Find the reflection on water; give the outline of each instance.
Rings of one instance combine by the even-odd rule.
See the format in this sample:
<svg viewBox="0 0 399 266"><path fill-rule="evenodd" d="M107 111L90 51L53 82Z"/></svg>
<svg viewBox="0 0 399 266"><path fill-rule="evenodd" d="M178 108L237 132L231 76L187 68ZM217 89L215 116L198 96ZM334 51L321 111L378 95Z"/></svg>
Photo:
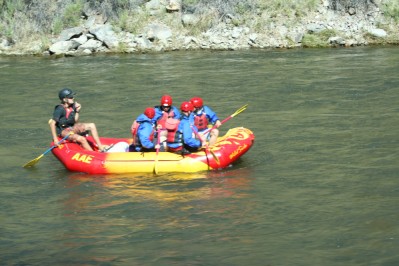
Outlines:
<svg viewBox="0 0 399 266"><path fill-rule="evenodd" d="M68 227L62 235L57 238L58 243L64 243L64 248L83 249L88 251L78 260L89 261L118 261L118 257L112 254L116 253L129 254L131 246L140 245L139 250L135 252L137 258L130 258L137 263L141 265L149 250L154 250L154 244L162 249L155 261L175 261L174 257L180 253L175 247L187 248L187 240L179 239L179 235L184 235L183 231L187 232L201 230L208 228L215 231L214 225L221 216L230 217L234 211L234 206L221 206L214 201L222 200L235 201L247 197L251 187L250 171L246 169L234 169L236 170L215 172L210 175L205 174L174 174L159 176L145 175L113 176L95 177L83 174L77 174L69 175L64 184L65 188L68 192L68 197L62 201L62 210L64 221ZM93 255L87 245L92 246L97 249L104 245L109 245L108 249L102 251L101 257L96 251ZM61 261L71 262L63 256ZM94 186L96 193L90 193ZM176 230L181 232L175 235Z"/></svg>
<svg viewBox="0 0 399 266"><path fill-rule="evenodd" d="M96 207L100 209L133 201L138 202L147 201L162 202L163 205L169 202L188 202L194 200L203 200L224 197L245 197L245 191L250 188L250 175L251 171L248 168L240 169L217 171L206 173L180 173L166 174L159 176L155 176L151 174L130 174L126 177L119 175L108 175L101 177L95 177L85 174L70 174L66 185L68 189L80 186L89 185L105 191L112 199L117 200ZM75 197L71 195L71 202L82 200L86 200L81 194ZM82 207L87 204L74 203L74 206Z"/></svg>
<svg viewBox="0 0 399 266"><path fill-rule="evenodd" d="M0 259L10 265L393 265L399 264L398 249L398 157L399 49L395 47L380 48L275 50L271 51L209 52L181 52L161 54L99 56L79 58L46 59L38 58L0 58L0 80L3 89L2 114L0 129L0 153L2 160ZM46 150L51 139L47 122L57 101L57 90L66 86L75 89L82 104L82 121L95 121L102 136L129 137L132 120L147 106L156 105L164 92L172 95L176 105L196 95L201 95L223 120L244 104L249 103L248 108L220 128L223 134L231 127L244 126L252 130L256 137L254 147L228 170L191 174L168 174L156 176L147 174L92 176L69 172L49 153L33 168L28 170L20 167Z"/></svg>

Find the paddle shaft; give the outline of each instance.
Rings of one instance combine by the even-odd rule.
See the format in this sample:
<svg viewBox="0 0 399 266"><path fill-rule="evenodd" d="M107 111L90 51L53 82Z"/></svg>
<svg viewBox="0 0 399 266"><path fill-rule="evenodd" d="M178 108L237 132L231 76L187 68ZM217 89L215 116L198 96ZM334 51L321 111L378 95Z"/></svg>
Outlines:
<svg viewBox="0 0 399 266"><path fill-rule="evenodd" d="M36 164L42 157L48 153L53 149L63 142L63 141L67 139L71 133L67 135L57 143L57 145L54 145L52 146L43 153L41 155L25 164L23 167L30 167Z"/></svg>
<svg viewBox="0 0 399 266"><path fill-rule="evenodd" d="M47 150L42 154L43 156L50 152L50 151L56 147L68 138L70 134L67 135L56 144L58 145L54 145Z"/></svg>
<svg viewBox="0 0 399 266"><path fill-rule="evenodd" d="M158 147L156 149L156 156L154 164L154 173L157 174L158 174L157 164L158 160L158 156L160 148L159 145L160 147L160 134L161 130L159 128L157 131L157 145Z"/></svg>
<svg viewBox="0 0 399 266"><path fill-rule="evenodd" d="M247 108L248 104L245 105L240 108L234 113L228 117L221 121L221 125L225 124L224 123L228 121L235 116L242 112ZM206 134L210 131L216 128L217 128L215 124L213 127L208 129L202 133L205 135Z"/></svg>
<svg viewBox="0 0 399 266"><path fill-rule="evenodd" d="M191 128L197 137L200 139L202 145L203 141L205 144L205 153L207 157L207 151L209 151L214 158L217 163L220 164L218 157L216 156L212 150L210 150L208 145L206 141L199 133L194 127L195 126L191 126Z"/></svg>

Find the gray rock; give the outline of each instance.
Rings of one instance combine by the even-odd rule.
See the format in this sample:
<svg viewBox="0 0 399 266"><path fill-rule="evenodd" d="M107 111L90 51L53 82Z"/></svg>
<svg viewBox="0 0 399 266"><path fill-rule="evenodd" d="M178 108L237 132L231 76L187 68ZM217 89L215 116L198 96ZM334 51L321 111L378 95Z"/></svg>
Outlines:
<svg viewBox="0 0 399 266"><path fill-rule="evenodd" d="M117 36L113 30L111 25L110 24L106 24L104 25L100 25L90 29L89 32L94 35L97 39L101 41L109 48L116 48L119 44L119 42Z"/></svg>
<svg viewBox="0 0 399 266"><path fill-rule="evenodd" d="M80 44L72 40L68 41L63 41L57 42L51 45L49 49L50 53L55 54L65 54L70 51L75 50Z"/></svg>
<svg viewBox="0 0 399 266"><path fill-rule="evenodd" d="M82 54L87 55L88 55L92 54L92 50L88 49L84 49L82 52Z"/></svg>
<svg viewBox="0 0 399 266"><path fill-rule="evenodd" d="M140 37L135 38L135 42L137 43L137 47L141 49L146 50L151 49L153 45L148 39L143 36L138 36Z"/></svg>
<svg viewBox="0 0 399 266"><path fill-rule="evenodd" d="M327 28L323 25L314 23L311 23L307 25L306 28L308 32L308 33L312 34L314 33L318 33L322 31Z"/></svg>
<svg viewBox="0 0 399 266"><path fill-rule="evenodd" d="M63 30L57 40L57 42L70 40L70 39L74 37L80 37L78 36L82 35L83 29L82 27L73 27L75 28L70 28Z"/></svg>
<svg viewBox="0 0 399 266"><path fill-rule="evenodd" d="M96 20L95 16L90 16L86 21L84 25L87 29L89 29L95 26L95 22Z"/></svg>
<svg viewBox="0 0 399 266"><path fill-rule="evenodd" d="M87 50L94 51L101 47L102 46L102 42L94 39L91 39L86 42L78 47L78 50Z"/></svg>
<svg viewBox="0 0 399 266"><path fill-rule="evenodd" d="M166 41L172 37L172 32L170 28L164 25L158 24L150 24L146 29L146 34L148 39L152 40L153 39L155 40Z"/></svg>
<svg viewBox="0 0 399 266"><path fill-rule="evenodd" d="M181 17L182 24L185 26L194 25L196 25L198 23L199 19L196 15L192 14L183 14Z"/></svg>
<svg viewBox="0 0 399 266"><path fill-rule="evenodd" d="M241 34L242 30L242 28L236 27L234 27L232 32L231 35L232 38L235 39L239 38Z"/></svg>
<svg viewBox="0 0 399 266"><path fill-rule="evenodd" d="M355 15L356 13L356 9L352 7L351 6L348 10L348 13L351 15Z"/></svg>
<svg viewBox="0 0 399 266"><path fill-rule="evenodd" d="M376 37L378 37L382 38L387 36L387 34L385 30L381 29L372 29L368 31L370 34Z"/></svg>
<svg viewBox="0 0 399 266"><path fill-rule="evenodd" d="M343 38L336 36L334 37L330 37L328 41L330 44L335 45L345 45L345 40Z"/></svg>
<svg viewBox="0 0 399 266"><path fill-rule="evenodd" d="M42 52L43 50L43 46L41 41L37 40L35 42L34 40L28 48L27 47L27 52L33 54L38 54Z"/></svg>
<svg viewBox="0 0 399 266"><path fill-rule="evenodd" d="M87 42L88 41L88 37L85 35L81 35L81 36L77 38L75 38L71 39L77 42L81 45Z"/></svg>
<svg viewBox="0 0 399 266"><path fill-rule="evenodd" d="M6 39L1 39L0 42L0 49L6 50L10 48L11 47L11 43Z"/></svg>
<svg viewBox="0 0 399 266"><path fill-rule="evenodd" d="M255 33L253 33L249 35L249 39L250 43L255 44L257 41L258 35Z"/></svg>
<svg viewBox="0 0 399 266"><path fill-rule="evenodd" d="M161 4L160 0L151 0L145 4L145 8L148 13L152 16L155 16L160 14L166 12L165 6Z"/></svg>
<svg viewBox="0 0 399 266"><path fill-rule="evenodd" d="M288 34L287 35L287 36L292 42L297 43L301 43L303 38L303 36L304 34L300 32L292 32Z"/></svg>
<svg viewBox="0 0 399 266"><path fill-rule="evenodd" d="M89 29L90 28L94 27L97 24L102 25L106 23L108 19L107 18L105 15L99 14L94 14L89 16L85 23L85 27Z"/></svg>

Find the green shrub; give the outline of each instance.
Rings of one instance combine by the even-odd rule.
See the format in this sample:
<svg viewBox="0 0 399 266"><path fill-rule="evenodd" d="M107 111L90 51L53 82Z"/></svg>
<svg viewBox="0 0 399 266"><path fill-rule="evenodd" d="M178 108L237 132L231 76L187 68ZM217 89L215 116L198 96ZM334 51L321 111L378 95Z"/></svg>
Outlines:
<svg viewBox="0 0 399 266"><path fill-rule="evenodd" d="M385 1L381 6L381 10L385 13L383 14L387 17L393 18L397 23L399 20L399 2L396 0L385 0Z"/></svg>
<svg viewBox="0 0 399 266"><path fill-rule="evenodd" d="M62 21L65 27L74 27L79 25L83 9L83 2L84 1L80 0L75 3L72 3L66 6L62 17Z"/></svg>
<svg viewBox="0 0 399 266"><path fill-rule="evenodd" d="M305 34L302 40L302 43L303 47L325 47L327 44L317 36L312 34Z"/></svg>
<svg viewBox="0 0 399 266"><path fill-rule="evenodd" d="M273 14L276 15L282 14L286 16L293 16L291 15L300 16L304 16L309 11L315 11L319 4L319 0L267 0L265 1L259 1L259 7L263 10L267 10Z"/></svg>
<svg viewBox="0 0 399 266"><path fill-rule="evenodd" d="M145 12L132 12L124 11L126 12L121 12L122 18L121 22L119 19L115 21L116 25L118 25L122 30L133 33L139 33L145 26L150 21L151 17L149 13Z"/></svg>
<svg viewBox="0 0 399 266"><path fill-rule="evenodd" d="M57 18L54 19L52 26L52 33L56 35L60 34L62 31L64 27L64 25L62 19L57 17Z"/></svg>
<svg viewBox="0 0 399 266"><path fill-rule="evenodd" d="M186 29L190 35L198 35L203 32L205 32L216 24L219 20L219 14L217 10L208 10L208 12L200 14L198 22L194 25L190 25L186 26Z"/></svg>
<svg viewBox="0 0 399 266"><path fill-rule="evenodd" d="M329 4L332 10L339 11L348 11L349 8L353 8L357 10L364 11L365 11L369 10L371 6L376 6L375 1L376 0L329 0ZM395 1L397 0L392 0Z"/></svg>
<svg viewBox="0 0 399 266"><path fill-rule="evenodd" d="M302 40L302 45L305 47L325 47L329 46L329 45L328 41L330 37L332 37L336 35L336 33L334 30L330 30L326 29L328 30L324 30L316 34L305 34Z"/></svg>
<svg viewBox="0 0 399 266"><path fill-rule="evenodd" d="M26 6L23 0L4 0L3 6L5 7L3 12L5 12L11 15L18 11L24 11Z"/></svg>

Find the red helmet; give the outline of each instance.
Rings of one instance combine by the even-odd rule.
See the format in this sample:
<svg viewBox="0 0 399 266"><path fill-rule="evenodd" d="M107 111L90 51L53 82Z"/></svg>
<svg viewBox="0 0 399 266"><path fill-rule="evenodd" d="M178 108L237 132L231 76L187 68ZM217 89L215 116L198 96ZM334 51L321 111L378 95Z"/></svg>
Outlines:
<svg viewBox="0 0 399 266"><path fill-rule="evenodd" d="M203 105L203 100L199 97L193 97L190 101L196 109L197 108L201 108Z"/></svg>
<svg viewBox="0 0 399 266"><path fill-rule="evenodd" d="M149 107L145 109L144 114L145 115L150 119L152 119L155 115L155 109L151 107Z"/></svg>
<svg viewBox="0 0 399 266"><path fill-rule="evenodd" d="M182 109L180 110L184 112L193 111L194 109L194 108L191 102L183 102L181 105L180 109Z"/></svg>
<svg viewBox="0 0 399 266"><path fill-rule="evenodd" d="M161 101L161 105L164 106L171 106L172 104L172 97L168 95L164 95L163 97L162 95Z"/></svg>

